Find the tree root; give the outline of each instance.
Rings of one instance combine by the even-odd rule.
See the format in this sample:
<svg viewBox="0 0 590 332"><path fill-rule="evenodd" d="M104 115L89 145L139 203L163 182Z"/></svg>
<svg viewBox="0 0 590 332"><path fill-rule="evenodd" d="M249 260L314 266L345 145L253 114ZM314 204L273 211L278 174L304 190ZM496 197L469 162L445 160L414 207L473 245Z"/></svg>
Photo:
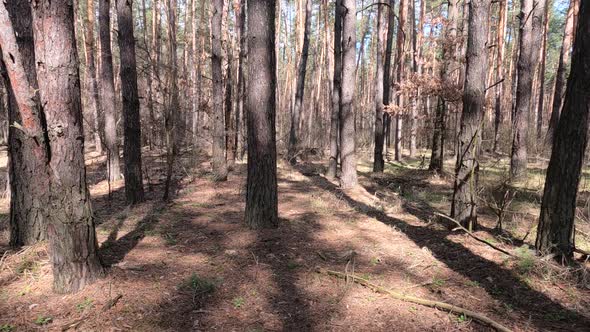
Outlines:
<svg viewBox="0 0 590 332"><path fill-rule="evenodd" d="M386 294L396 299L403 301L422 305L434 308L447 310L457 314L462 314L494 328L498 331L507 332L511 332L510 329L491 319L479 313L456 306L447 303L436 301L419 298L413 296L400 294L389 290L372 283L365 279L352 274L347 274L335 271L328 270L317 267L316 272L355 282L364 286L378 293Z"/></svg>

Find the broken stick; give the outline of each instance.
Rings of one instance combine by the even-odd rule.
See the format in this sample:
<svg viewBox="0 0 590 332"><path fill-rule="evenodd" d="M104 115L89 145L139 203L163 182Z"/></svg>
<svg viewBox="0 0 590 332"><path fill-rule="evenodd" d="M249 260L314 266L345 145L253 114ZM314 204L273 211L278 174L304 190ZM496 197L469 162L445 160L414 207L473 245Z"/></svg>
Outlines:
<svg viewBox="0 0 590 332"><path fill-rule="evenodd" d="M413 296L400 294L386 289L382 287L372 283L365 279L352 274L348 274L319 268L315 269L319 273L336 277L347 280L351 280L368 288L376 292L386 294L396 299L403 301L422 305L434 308L447 310L458 314L462 314L494 328L498 331L505 332L511 332L510 329L491 319L482 314L443 302L436 301L419 298Z"/></svg>

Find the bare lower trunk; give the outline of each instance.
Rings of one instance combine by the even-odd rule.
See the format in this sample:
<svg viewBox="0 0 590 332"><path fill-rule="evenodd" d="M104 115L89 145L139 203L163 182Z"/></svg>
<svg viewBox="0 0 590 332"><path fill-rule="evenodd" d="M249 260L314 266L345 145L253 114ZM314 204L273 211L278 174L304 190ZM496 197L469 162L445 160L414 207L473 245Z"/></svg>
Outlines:
<svg viewBox="0 0 590 332"><path fill-rule="evenodd" d="M117 1L117 16L121 68L120 69L121 89L123 104L124 142L124 168L125 190L127 203L134 204L144 201L144 197L142 167L141 144L140 105L138 96L137 77L137 71L135 49L135 42L133 29L132 3L128 1Z"/></svg>
<svg viewBox="0 0 590 332"><path fill-rule="evenodd" d="M342 83L342 18L340 14L340 8L343 0L336 0L334 24L334 70L333 77L332 100L332 106L330 120L330 155L327 176L330 178L335 178L337 173L338 160L339 154L339 129L340 99L340 90Z"/></svg>
<svg viewBox="0 0 590 332"><path fill-rule="evenodd" d="M377 30L377 44L375 84L374 93L375 114L374 143L374 153L373 172L384 172L383 144L384 134L383 114L384 105L383 101L384 89L384 63L383 59L385 55L384 50L386 35L387 18L385 14L388 8L383 5L379 5L378 9Z"/></svg>
<svg viewBox="0 0 590 332"><path fill-rule="evenodd" d="M573 255L574 222L575 218L577 192L587 144L588 126L588 117L590 110L590 69L589 65L590 61L590 3L582 1L580 8L580 18L573 49L571 74L568 83L562 115L556 130L554 143L547 173L537 233L536 246L538 251L543 254L551 252L557 254L559 258L571 259Z"/></svg>
<svg viewBox="0 0 590 332"><path fill-rule="evenodd" d="M522 0L521 4L520 21L520 53L518 61L518 79L516 91L516 103L514 111L512 148L511 159L510 174L512 178L517 179L526 176L528 160L527 148L528 122L532 99L533 79L535 69L539 59L539 50L534 45L541 45L541 41L544 24L544 16L546 0Z"/></svg>
<svg viewBox="0 0 590 332"><path fill-rule="evenodd" d="M276 162L276 130L275 121L276 99L276 81L275 30L276 0L248 0L247 4L248 18L248 76L249 80L245 108L247 113L248 133L248 168L245 219L248 226L254 229L279 227L278 213L277 173Z"/></svg>
<svg viewBox="0 0 590 332"><path fill-rule="evenodd" d="M104 115L105 121L104 127L105 133L105 142L108 155L107 170L110 181L115 181L121 179L119 150L117 135L115 99L113 64L110 34L110 0L99 0L99 22L100 48L101 63L100 70L100 104Z"/></svg>
<svg viewBox="0 0 590 332"><path fill-rule="evenodd" d="M452 217L471 230L477 226L477 204L478 186L479 156L482 134L482 124L484 116L486 70L488 62L486 44L486 38L488 34L488 19L490 4L490 0L471 0L469 7L469 28L466 61L466 76L463 97L463 111L461 119L461 127L459 135L458 149L451 214Z"/></svg>
<svg viewBox="0 0 590 332"><path fill-rule="evenodd" d="M340 186L344 189L349 189L357 186L356 153L356 137L354 113L353 106L355 91L356 27L356 7L355 0L343 0L341 5L340 14L342 17L342 80L340 98L340 153L342 172L340 179Z"/></svg>
<svg viewBox="0 0 590 332"><path fill-rule="evenodd" d="M38 3L33 7L33 24L35 35L35 50L38 76L45 78L39 81L40 99L45 113L51 154L50 163L50 200L52 215L47 229L54 277L53 286L55 292L62 293L76 292L102 275L103 271L97 251L98 247L95 231L89 193L87 189L83 146L84 148L80 86L74 29L74 15L70 0L53 0Z"/></svg>
<svg viewBox="0 0 590 332"><path fill-rule="evenodd" d="M226 181L228 173L225 152L224 113L223 97L223 85L222 64L223 54L221 37L222 23L222 15L224 8L224 0L213 0L213 13L211 19L211 29L212 47L211 66L213 85L213 94L212 125L212 169L216 181Z"/></svg>

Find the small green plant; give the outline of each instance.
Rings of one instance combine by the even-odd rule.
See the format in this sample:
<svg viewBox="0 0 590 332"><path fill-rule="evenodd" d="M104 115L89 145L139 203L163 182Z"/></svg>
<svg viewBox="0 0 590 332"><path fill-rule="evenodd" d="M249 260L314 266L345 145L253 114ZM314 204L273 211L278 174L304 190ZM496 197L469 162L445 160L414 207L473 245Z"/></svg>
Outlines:
<svg viewBox="0 0 590 332"><path fill-rule="evenodd" d="M517 266L518 271L523 274L529 274L534 267L535 263L535 256L534 252L526 247L526 245L524 245L517 249L516 253L518 257Z"/></svg>
<svg viewBox="0 0 590 332"><path fill-rule="evenodd" d="M38 269L39 266L37 262L34 261L27 257L27 258L23 259L18 265L16 269L17 274L21 275L27 272L35 273Z"/></svg>
<svg viewBox="0 0 590 332"><path fill-rule="evenodd" d="M299 264L298 263L293 261L289 261L287 264L287 268L290 270L293 270L299 267Z"/></svg>
<svg viewBox="0 0 590 332"><path fill-rule="evenodd" d="M41 326L46 325L52 322L52 317L47 316L39 315L35 321L33 322L36 324Z"/></svg>
<svg viewBox="0 0 590 332"><path fill-rule="evenodd" d="M445 279L442 279L436 276L434 278L433 276L432 284L433 286L438 288L444 286L444 285L446 281Z"/></svg>
<svg viewBox="0 0 590 332"><path fill-rule="evenodd" d="M163 235L166 245L171 246L176 245L178 242L175 235L170 233L165 233Z"/></svg>
<svg viewBox="0 0 590 332"><path fill-rule="evenodd" d="M190 290L197 295L210 293L214 291L215 287L214 283L206 279L200 277L194 273L193 273L190 278L186 279L179 287L181 289Z"/></svg>
<svg viewBox="0 0 590 332"><path fill-rule="evenodd" d="M30 285L26 285L18 292L19 296L24 296L30 293L31 291L31 287Z"/></svg>
<svg viewBox="0 0 590 332"><path fill-rule="evenodd" d="M460 323L463 323L467 321L467 316L466 318L465 314L462 314L457 317L457 321Z"/></svg>
<svg viewBox="0 0 590 332"><path fill-rule="evenodd" d="M76 305L76 310L79 312L81 312L87 309L87 308L91 308L93 305L93 300L88 298L85 298L84 301Z"/></svg>
<svg viewBox="0 0 590 332"><path fill-rule="evenodd" d="M4 325L0 325L0 332L11 332L15 330L15 327L13 325L9 324L2 324Z"/></svg>
<svg viewBox="0 0 590 332"><path fill-rule="evenodd" d="M374 266L378 265L381 261L381 259L377 257L373 257L372 259L371 257L370 264Z"/></svg>
<svg viewBox="0 0 590 332"><path fill-rule="evenodd" d="M233 303L234 308L238 309L244 305L245 301L243 297L237 297L232 300L232 305Z"/></svg>
<svg viewBox="0 0 590 332"><path fill-rule="evenodd" d="M474 280L475 281L468 281L464 284L466 284L466 286L471 287L479 287L479 282Z"/></svg>

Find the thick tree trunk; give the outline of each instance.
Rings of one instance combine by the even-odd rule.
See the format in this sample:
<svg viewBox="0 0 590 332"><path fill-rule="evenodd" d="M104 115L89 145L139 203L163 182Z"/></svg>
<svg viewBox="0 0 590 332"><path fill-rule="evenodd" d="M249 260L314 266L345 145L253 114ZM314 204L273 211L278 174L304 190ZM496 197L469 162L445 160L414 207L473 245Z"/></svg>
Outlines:
<svg viewBox="0 0 590 332"><path fill-rule="evenodd" d="M396 42L396 88L395 88L397 97L396 100L397 111L395 115L394 150L396 161L401 161L402 157L402 128L403 122L402 113L404 109L404 98L403 93L401 90L401 86L404 79L405 65L405 58L406 54L405 50L406 42L406 35L408 32L406 29L406 21L408 10L408 2L405 0L400 0L399 17Z"/></svg>
<svg viewBox="0 0 590 332"><path fill-rule="evenodd" d="M512 146L510 172L511 178L516 179L526 176L527 172L528 157L527 150L528 122L532 99L533 79L535 69L539 59L539 53L538 45L541 45L546 0L521 0L520 25L520 52L518 62L518 78L516 92L516 103L514 111Z"/></svg>
<svg viewBox="0 0 590 332"><path fill-rule="evenodd" d="M395 23L396 17L394 9L395 7L395 0L389 0L389 7L388 24L386 46L384 65L383 88L383 101L384 107L390 106L392 100L391 96L392 88L392 66L393 44L395 29ZM389 142L391 123L391 115L388 113L384 113L384 137L383 141L384 149L384 157L387 157L387 150Z"/></svg>
<svg viewBox="0 0 590 332"><path fill-rule="evenodd" d="M135 48L135 42L133 30L132 1L126 1L120 0L116 2L117 9L118 35L119 43L121 68L120 69L121 89L123 104L124 142L124 161L125 165L124 172L126 200L130 204L135 204L143 201L144 197L142 167L141 141L140 108L137 83L137 72Z"/></svg>
<svg viewBox="0 0 590 332"><path fill-rule="evenodd" d="M303 107L303 103L307 63L309 52L309 39L311 33L312 9L312 0L306 0L305 11L305 22L303 36L303 43L301 53L301 57L298 64L297 81L294 106L292 110L291 117L288 152L288 160L293 165L297 163L296 156L300 139L299 127L301 119L301 111Z"/></svg>
<svg viewBox="0 0 590 332"><path fill-rule="evenodd" d="M49 207L48 157L46 130L43 124L44 117L36 90L38 86L35 65L31 10L27 2L12 1L0 4L0 43L4 60L1 65L8 93L8 109L9 133L8 137L10 202L10 246L30 245L46 239L47 213L44 208ZM17 128L15 124L20 124L21 128Z"/></svg>
<svg viewBox="0 0 590 332"><path fill-rule="evenodd" d="M482 134L482 123L484 118L486 73L488 62L486 44L489 29L488 22L491 2L487 0L471 0L469 6L469 18L468 39L466 59L466 74L463 98L463 111L461 119L461 127L459 136L457 160L455 172L455 177L451 216L470 230L475 228L477 224L477 204L478 186L479 156Z"/></svg>
<svg viewBox="0 0 590 332"><path fill-rule="evenodd" d="M330 120L330 153L327 177L331 178L335 178L337 173L338 159L340 152L339 139L340 105L342 78L342 16L340 15L340 11L342 0L336 0L335 7L334 30L334 67L332 91L332 106Z"/></svg>
<svg viewBox="0 0 590 332"><path fill-rule="evenodd" d="M384 94L384 49L387 31L386 29L387 23L387 18L386 14L387 8L385 5L378 5L377 33L376 60L376 68L374 94L375 114L374 143L374 155L373 172L384 172L383 146L384 138L384 131L383 116L384 104L383 100Z"/></svg>
<svg viewBox="0 0 590 332"><path fill-rule="evenodd" d="M212 89L213 93L212 126L212 170L216 181L226 181L228 173L225 151L224 115L223 94L223 82L222 65L223 53L221 37L222 21L222 15L225 5L224 0L213 0L213 11L211 19L211 31L212 47L211 66L213 85Z"/></svg>
<svg viewBox="0 0 590 332"><path fill-rule="evenodd" d="M97 251L98 247L97 243L89 194L86 183L86 174L84 160L84 147L80 85L74 29L74 14L71 0L52 0L39 2L32 6L35 41L35 50L38 76L43 78L39 83L40 98L46 118L51 156L50 161L50 199L51 219L47 229L54 277L53 286L55 292L62 293L76 292L102 275L103 271Z"/></svg>
<svg viewBox="0 0 590 332"><path fill-rule="evenodd" d="M564 35L557 70L555 77L555 84L553 94L553 101L551 107L551 112L548 130L546 135L545 142L548 145L552 145L555 132L558 124L563 101L564 89L566 82L567 69L570 61L570 52L572 45L574 32L576 28L575 26L578 9L580 5L580 0L570 0L569 8L567 14Z"/></svg>
<svg viewBox="0 0 590 332"><path fill-rule="evenodd" d="M443 62L440 73L443 89L454 86L454 78L452 68L456 61L457 51L457 23L459 12L459 0L450 0L448 3L448 14L444 28L443 53ZM431 157L429 166L429 170L438 173L442 173L444 166L444 156L445 134L446 129L445 125L448 108L448 102L446 99L445 91L441 91L438 99L435 115Z"/></svg>
<svg viewBox="0 0 590 332"><path fill-rule="evenodd" d="M163 200L166 201L170 198L170 190L174 167L174 164L177 152L178 138L177 134L179 122L178 112L180 111L180 107L178 93L178 67L177 52L176 29L176 0L167 0L168 30L168 47L170 52L169 61L170 72L169 87L170 97L168 105L165 105L165 116L166 143L167 151L166 149L167 171Z"/></svg>
<svg viewBox="0 0 590 332"><path fill-rule="evenodd" d="M121 177L119 151L119 146L117 136L114 80L113 63L110 34L110 0L99 0L99 25L100 47L101 64L100 69L100 103L105 119L105 141L108 155L107 170L110 181L118 181Z"/></svg>
<svg viewBox="0 0 590 332"><path fill-rule="evenodd" d="M339 118L340 122L340 153L342 173L340 179L340 185L342 189L349 189L357 186L356 151L356 139L355 122L353 106L355 91L356 27L356 5L355 0L343 0L341 4L340 14L342 15L342 78L340 90L340 114Z"/></svg>
<svg viewBox="0 0 590 332"><path fill-rule="evenodd" d="M590 3L582 1L580 7L580 17L577 29L572 57L572 69L568 83L562 115L556 130L554 143L547 173L536 239L536 249L543 254L552 252L563 258L568 259L572 258L574 246L573 242L577 192L585 153L587 145L588 119L590 108L590 55Z"/></svg>
<svg viewBox="0 0 590 332"><path fill-rule="evenodd" d="M276 0L247 0L248 20L248 75L249 81L245 108L247 113L248 135L248 169L245 219L248 226L256 229L278 227L278 200L277 185L275 116L276 104L276 82L275 29Z"/></svg>
<svg viewBox="0 0 590 332"><path fill-rule="evenodd" d="M100 133L99 118L99 105L95 56L94 27L94 19L95 15L94 0L87 0L86 3L87 14L84 26L85 41L86 76L88 84L89 107L93 116L93 126L94 144L96 152L102 155L102 145Z"/></svg>

